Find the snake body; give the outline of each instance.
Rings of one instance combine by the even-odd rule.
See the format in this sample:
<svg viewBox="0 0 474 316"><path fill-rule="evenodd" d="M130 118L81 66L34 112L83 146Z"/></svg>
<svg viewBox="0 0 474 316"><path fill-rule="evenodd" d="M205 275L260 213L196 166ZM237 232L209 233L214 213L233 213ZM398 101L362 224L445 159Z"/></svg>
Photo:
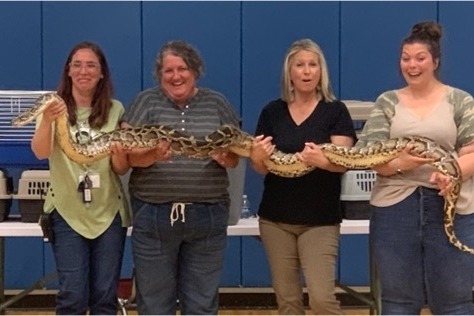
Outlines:
<svg viewBox="0 0 474 316"><path fill-rule="evenodd" d="M188 157L199 159L207 158L217 150L227 149L243 157L249 157L254 137L234 126L225 125L207 136L199 138L181 133L169 127L161 125L148 125L137 127L119 129L99 135L86 144L78 144L70 137L68 116L65 114L55 119L55 136L61 148L70 159L80 164L89 164L109 156L111 142L120 142L124 148L153 148L162 140L170 141L173 155L184 155ZM412 145L411 154L421 157L434 159L430 164L444 175L449 176L453 184L450 191L445 195L444 218L444 229L450 243L462 251L474 254L474 250L460 242L454 232L454 224L455 208L461 187L461 170L454 156L431 140L425 137L411 136L374 142L364 147L349 147L339 146L329 143L319 145L328 160L335 164L351 169L367 169L377 165L386 163L398 156L407 145ZM270 172L283 177L300 177L312 171L316 167L307 165L301 161L294 155L275 150L264 163ZM21 126L31 122L51 104L61 99L56 93L47 93L40 97L32 108L22 113L11 121L13 126Z"/></svg>

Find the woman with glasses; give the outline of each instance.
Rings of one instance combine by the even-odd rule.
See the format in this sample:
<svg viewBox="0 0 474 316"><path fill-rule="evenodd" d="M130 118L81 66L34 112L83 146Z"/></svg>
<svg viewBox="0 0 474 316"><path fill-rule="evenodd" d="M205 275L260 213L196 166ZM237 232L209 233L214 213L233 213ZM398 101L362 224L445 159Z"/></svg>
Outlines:
<svg viewBox="0 0 474 316"><path fill-rule="evenodd" d="M109 69L103 52L95 43L81 42L72 49L66 61L57 93L64 101L51 105L37 121L37 127L30 146L38 159L49 159L51 182L44 205L44 212L49 215L53 235L52 246L59 278L59 291L57 297L56 314L117 314L117 300L116 296L122 261L127 228L130 224L126 200L118 175L125 173L128 169L125 155L119 146L113 146L111 156L88 165L76 164L63 153L54 137L54 122L56 118L67 113L72 133L78 142L86 142L100 132L106 132L116 129L124 111L122 104L112 98L112 84Z"/></svg>

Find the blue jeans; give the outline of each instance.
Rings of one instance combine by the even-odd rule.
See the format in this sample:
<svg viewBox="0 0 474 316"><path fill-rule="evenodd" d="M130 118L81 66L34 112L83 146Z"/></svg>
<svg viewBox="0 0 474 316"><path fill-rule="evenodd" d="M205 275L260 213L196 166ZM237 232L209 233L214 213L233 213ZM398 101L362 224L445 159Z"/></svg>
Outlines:
<svg viewBox="0 0 474 316"><path fill-rule="evenodd" d="M91 315L117 315L117 289L120 276L127 228L122 227L119 212L109 228L101 235L94 239L88 239L75 232L66 222L56 210L52 212L52 227L54 235L54 240L52 247L54 253L59 280L59 290L56 309L56 314L80 314L85 315L88 310Z"/></svg>
<svg viewBox="0 0 474 316"><path fill-rule="evenodd" d="M176 314L178 299L181 314L218 314L218 288L223 267L227 237L227 224L229 213L229 205L219 204L186 204L181 212L171 212L172 204L151 204L132 198L131 201L134 212L134 226L132 234L132 248L136 274L138 314ZM170 218L176 219L172 225Z"/></svg>
<svg viewBox="0 0 474 316"><path fill-rule="evenodd" d="M444 198L438 195L437 190L420 187L406 199L394 205L387 207L373 207L370 225L370 241L381 283L382 299L382 314L397 314L402 315L415 314L419 315L423 305L428 304L432 314L474 314L474 306L472 300L472 292L474 269L474 256L468 253L463 252L450 244L444 232L443 219ZM455 232L460 241L470 247L474 246L474 214L469 215L456 215L454 224Z"/></svg>

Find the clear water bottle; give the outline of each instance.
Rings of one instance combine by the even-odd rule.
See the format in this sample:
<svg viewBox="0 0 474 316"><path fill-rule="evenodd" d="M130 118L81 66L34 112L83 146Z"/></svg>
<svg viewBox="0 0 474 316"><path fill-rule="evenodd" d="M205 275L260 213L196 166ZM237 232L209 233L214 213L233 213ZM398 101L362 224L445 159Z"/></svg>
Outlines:
<svg viewBox="0 0 474 316"><path fill-rule="evenodd" d="M250 203L247 195L244 194L242 197L241 212L241 218L250 218L252 215L250 208Z"/></svg>

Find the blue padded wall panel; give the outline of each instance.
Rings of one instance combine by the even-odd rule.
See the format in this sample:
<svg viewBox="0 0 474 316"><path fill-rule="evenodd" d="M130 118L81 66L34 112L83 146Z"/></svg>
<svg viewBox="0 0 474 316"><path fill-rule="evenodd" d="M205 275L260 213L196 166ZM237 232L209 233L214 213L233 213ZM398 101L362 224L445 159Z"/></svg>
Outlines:
<svg viewBox="0 0 474 316"><path fill-rule="evenodd" d="M254 237L242 237L242 286L247 287L271 287L271 275L265 251L261 242L261 241Z"/></svg>
<svg viewBox="0 0 474 316"><path fill-rule="evenodd" d="M404 83L399 71L400 44L403 38L408 35L413 25L418 22L426 20L436 20L437 12L436 2L413 2L409 1L403 2L378 1L365 2L347 1L341 3L341 76L341 82L340 95L341 99L351 99L374 100L384 91L401 87Z"/></svg>
<svg viewBox="0 0 474 316"><path fill-rule="evenodd" d="M137 2L117 2L113 1L97 2L84 2L69 1L65 2L43 2L43 17L44 29L43 33L44 59L44 77L45 89L55 90L59 82L62 69L68 54L74 45L84 40L96 42L100 45L106 55L112 75L115 91L115 96L126 106L141 87L141 19L140 12L141 4Z"/></svg>
<svg viewBox="0 0 474 316"><path fill-rule="evenodd" d="M216 90L224 94L234 107L236 113L240 115L240 85L241 81L240 72L240 2L163 2L143 2L143 75L144 89L157 85L153 76L156 55L163 44L171 40L184 40L190 43L200 52L205 64L205 76L199 80L198 85Z"/></svg>
<svg viewBox="0 0 474 316"><path fill-rule="evenodd" d="M32 151L29 143L24 144L7 144L9 145L2 144L0 151L6 150L0 157L0 166L13 165L17 167L40 166L47 167L48 165L47 160L38 160Z"/></svg>
<svg viewBox="0 0 474 316"><path fill-rule="evenodd" d="M227 238L227 246L224 267L220 283L220 287L236 287L240 286L241 282L241 255L240 251L241 247L241 237L235 236L231 236Z"/></svg>
<svg viewBox="0 0 474 316"><path fill-rule="evenodd" d="M242 19L242 42L243 114L243 128L253 135L261 109L270 101L280 97L280 79L285 55L288 48L294 41L304 38L310 38L320 45L327 59L331 80L337 94L337 83L339 79L339 67L338 63L339 47L339 2L283 2L265 1L263 2L243 2ZM248 171L246 178L246 191L254 208L258 207L263 186L261 177L252 171Z"/></svg>
<svg viewBox="0 0 474 316"><path fill-rule="evenodd" d="M368 235L341 235L340 242L339 269L339 279L340 283L350 286L367 286L369 283L369 260L368 239Z"/></svg>
<svg viewBox="0 0 474 316"><path fill-rule="evenodd" d="M0 49L0 84L0 90L41 90L41 59L42 55L41 46L41 17L40 13L41 7L41 2L18 2L2 1L0 4L0 41L2 49Z"/></svg>
<svg viewBox="0 0 474 316"><path fill-rule="evenodd" d="M35 282L43 277L43 263L44 259L43 254L43 242L41 238L26 237L24 238L5 238L5 289L24 289L30 287Z"/></svg>
<svg viewBox="0 0 474 316"><path fill-rule="evenodd" d="M445 83L461 89L465 90L474 95L474 82L473 78L474 62L472 55L474 48L474 42L472 32L474 28L474 21L471 16L474 11L474 2L439 2L439 21L443 26L444 29L441 46L441 78Z"/></svg>

